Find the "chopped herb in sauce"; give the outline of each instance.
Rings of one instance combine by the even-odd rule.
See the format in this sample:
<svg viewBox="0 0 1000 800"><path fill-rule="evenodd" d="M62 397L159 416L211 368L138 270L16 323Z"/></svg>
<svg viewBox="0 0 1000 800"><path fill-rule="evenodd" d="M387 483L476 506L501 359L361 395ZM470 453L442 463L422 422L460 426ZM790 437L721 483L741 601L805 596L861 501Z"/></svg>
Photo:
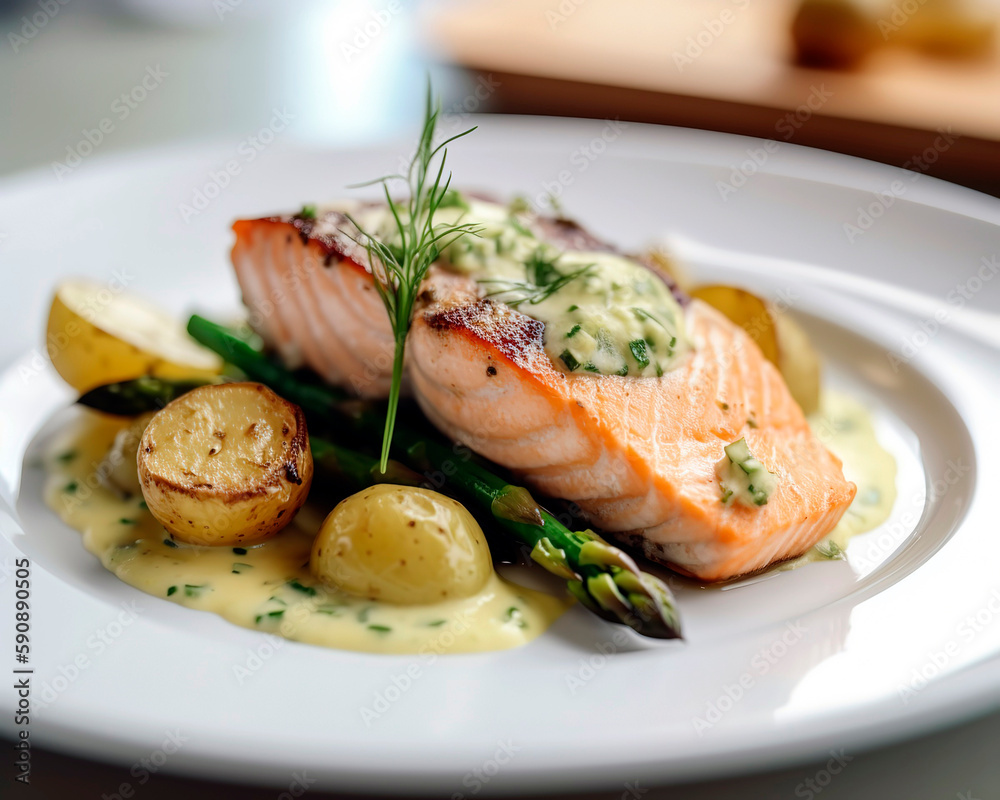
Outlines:
<svg viewBox="0 0 1000 800"><path fill-rule="evenodd" d="M67 463L75 459L78 454L76 450L69 450L58 455L57 460L62 463Z"/></svg>
<svg viewBox="0 0 1000 800"><path fill-rule="evenodd" d="M446 624L447 620L443 619L438 619L440 620L435 620L428 623L427 624L428 627L439 627Z"/></svg>
<svg viewBox="0 0 1000 800"><path fill-rule="evenodd" d="M77 481L70 481L64 488L64 492L71 494L75 493L78 489L79 485Z"/></svg>
<svg viewBox="0 0 1000 800"><path fill-rule="evenodd" d="M564 350L560 356L560 358L563 362L568 370L572 372L579 368L580 364L579 363L569 350Z"/></svg>
<svg viewBox="0 0 1000 800"><path fill-rule="evenodd" d="M123 517L118 520L119 524L128 525L133 525L137 522L133 519Z"/></svg>
<svg viewBox="0 0 1000 800"><path fill-rule="evenodd" d="M171 596L177 592L178 588L177 586L169 586L166 593L167 597Z"/></svg>
<svg viewBox="0 0 1000 800"><path fill-rule="evenodd" d="M240 547L233 547L232 550L233 553L239 555L246 555L248 551L244 548Z"/></svg>
<svg viewBox="0 0 1000 800"><path fill-rule="evenodd" d="M648 366L650 362L647 352L647 345L645 340L641 339L637 339L629 342L629 347L633 356L639 365L641 370Z"/></svg>
<svg viewBox="0 0 1000 800"><path fill-rule="evenodd" d="M174 548L178 548L180 546L171 539L164 539L163 544L168 547Z"/></svg>
<svg viewBox="0 0 1000 800"><path fill-rule="evenodd" d="M184 593L186 597L194 598L199 597L202 591L207 588L207 584L195 585L185 584L184 589Z"/></svg>
<svg viewBox="0 0 1000 800"><path fill-rule="evenodd" d="M504 622L514 622L518 627L523 628L527 627L527 623L523 618L521 610L515 606L508 608L504 615Z"/></svg>
<svg viewBox="0 0 1000 800"><path fill-rule="evenodd" d="M308 596L315 596L318 591L314 588L303 584L296 579L291 579L286 584L289 588L307 595Z"/></svg>
<svg viewBox="0 0 1000 800"><path fill-rule="evenodd" d="M386 633L391 632L392 628L388 626L376 624L371 624L367 626L368 630L380 633Z"/></svg>
<svg viewBox="0 0 1000 800"><path fill-rule="evenodd" d="M839 559L844 557L844 550L838 543L832 540L826 540L816 545L814 550L823 558L833 560Z"/></svg>
<svg viewBox="0 0 1000 800"><path fill-rule="evenodd" d="M238 562L233 563L231 572L234 574L241 574L243 570L248 569L252 569L254 565Z"/></svg>

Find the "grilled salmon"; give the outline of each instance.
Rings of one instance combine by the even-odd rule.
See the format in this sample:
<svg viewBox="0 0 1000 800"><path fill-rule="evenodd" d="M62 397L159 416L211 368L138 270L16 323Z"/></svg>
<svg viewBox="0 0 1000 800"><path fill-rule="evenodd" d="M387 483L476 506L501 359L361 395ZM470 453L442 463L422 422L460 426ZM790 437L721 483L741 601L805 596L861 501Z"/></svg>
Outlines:
<svg viewBox="0 0 1000 800"><path fill-rule="evenodd" d="M509 469L538 493L571 501L600 529L655 561L705 581L718 581L749 573L804 553L834 527L853 500L857 488L844 478L840 461L817 440L779 373L742 329L708 306L669 287L684 306L681 334L689 344L662 378L593 373L558 364L546 349L546 325L489 293L468 276L436 265L427 275L409 336L406 369L410 387L425 415L448 436ZM372 398L388 392L393 348L391 330L362 248L343 232L351 227L340 211L329 211L312 220L291 216L237 222L232 262L258 332L292 364L306 363L330 381ZM761 505L725 501L719 467L728 464L726 447L742 438L776 485ZM572 223L531 216L532 236L570 252L612 249Z"/></svg>

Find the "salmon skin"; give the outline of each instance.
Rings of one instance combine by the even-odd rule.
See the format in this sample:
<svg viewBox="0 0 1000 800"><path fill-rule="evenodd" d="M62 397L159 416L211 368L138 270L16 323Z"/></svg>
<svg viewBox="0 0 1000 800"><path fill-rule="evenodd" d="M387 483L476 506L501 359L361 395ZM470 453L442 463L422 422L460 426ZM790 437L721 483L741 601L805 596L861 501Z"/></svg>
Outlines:
<svg viewBox="0 0 1000 800"><path fill-rule="evenodd" d="M435 265L424 282L408 339L406 370L408 385L427 418L448 436L510 470L537 493L574 502L596 527L652 560L704 581L727 580L805 553L836 525L854 498L856 487L844 478L840 461L818 441L779 373L744 330L702 302L688 299L667 283L684 308L683 326L692 349L675 368L656 379L558 370L544 348L545 324L489 296L471 279ZM292 216L237 221L233 265L256 329L292 365L308 364L327 380L367 397L384 397L388 392L394 343L387 315L372 281L365 250L344 233L353 229L341 211L326 211L313 220ZM777 480L777 487L761 507L722 502L718 469L726 457L725 446L741 438ZM534 236L569 250L611 250L581 228L565 221L530 217Z"/></svg>

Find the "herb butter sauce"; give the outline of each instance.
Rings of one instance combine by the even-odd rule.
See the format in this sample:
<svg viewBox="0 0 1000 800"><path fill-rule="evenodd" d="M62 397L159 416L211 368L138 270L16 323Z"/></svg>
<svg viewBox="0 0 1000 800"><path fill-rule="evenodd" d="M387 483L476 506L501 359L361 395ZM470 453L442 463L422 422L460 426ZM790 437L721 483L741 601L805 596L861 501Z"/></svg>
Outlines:
<svg viewBox="0 0 1000 800"><path fill-rule="evenodd" d="M810 425L821 442L842 461L845 478L857 484L857 495L838 524L822 541L800 558L781 565L782 569L793 568L814 561L841 558L852 536L872 530L886 521L890 516L896 497L896 463L894 457L878 443L869 412L857 401L841 393L823 392L820 409L809 417Z"/></svg>
<svg viewBox="0 0 1000 800"><path fill-rule="evenodd" d="M119 432L129 422L85 411L59 435L45 461L47 473L46 502L68 525L81 532L86 549L121 580L147 593L192 608L213 612L238 625L307 643L350 650L384 653L443 653L497 650L518 646L535 638L568 608L570 601L514 585L493 573L482 589L470 597L421 606L398 606L355 597L324 586L310 574L308 565L314 534L323 519L307 506L290 526L271 539L254 547L204 547L176 544L147 510L140 494L125 498L116 492L93 484L92 476Z"/></svg>
<svg viewBox="0 0 1000 800"><path fill-rule="evenodd" d="M653 272L628 258L609 252L565 251L538 238L527 225L528 219L508 206L468 199L451 192L434 217L439 224L470 223L479 226L478 235L466 235L445 247L438 262L477 281L486 294L545 324L544 347L554 365L561 371L658 378L671 369L690 347L683 334L682 310L667 286ZM381 241L392 242L394 221L389 211L377 210L363 222Z"/></svg>

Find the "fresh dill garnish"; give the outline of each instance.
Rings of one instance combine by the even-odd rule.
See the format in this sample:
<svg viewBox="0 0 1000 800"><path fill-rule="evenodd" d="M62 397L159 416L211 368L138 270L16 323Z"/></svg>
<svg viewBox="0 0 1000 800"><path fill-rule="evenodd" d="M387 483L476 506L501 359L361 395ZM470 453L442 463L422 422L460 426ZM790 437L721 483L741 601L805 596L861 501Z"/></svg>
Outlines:
<svg viewBox="0 0 1000 800"><path fill-rule="evenodd" d="M317 216L317 207L311 204L307 204L302 206L302 207L296 216L302 219L315 220Z"/></svg>
<svg viewBox="0 0 1000 800"><path fill-rule="evenodd" d="M557 267L558 255L550 256L543 247L537 247L525 261L525 266L527 281L537 287L544 287L548 286L560 278L562 274Z"/></svg>
<svg viewBox="0 0 1000 800"><path fill-rule="evenodd" d="M424 122L416 150L406 175L389 175L360 185L381 184L395 228L392 244L379 240L348 214L348 218L358 231L358 243L366 249L376 287L387 311L395 340L394 362L382 446L380 466L382 472L386 472L401 389L406 338L410 326L414 303L421 284L429 268L443 250L467 234L478 235L481 227L470 223L434 225L435 214L449 196L451 173L445 174L447 144L476 130L471 128L434 146L435 131L441 112L440 102L433 99L431 88L428 81ZM389 180L400 180L408 184L409 198L399 205L393 201L389 189Z"/></svg>
<svg viewBox="0 0 1000 800"><path fill-rule="evenodd" d="M588 264L568 273L555 272L556 278L546 271L542 276L536 273L535 277L542 277L547 282L540 284L532 281L532 273L530 267L528 273L528 281L518 282L500 279L481 280L480 283L487 284L494 283L501 284L505 287L487 295L491 297L495 297L510 307L515 308L526 301L531 305L536 305L548 299L571 282L591 273L594 265ZM554 262L551 265L554 270ZM536 265L535 270L540 269Z"/></svg>
<svg viewBox="0 0 1000 800"><path fill-rule="evenodd" d="M575 336L581 330L582 326L579 324L574 324L570 331L565 334L565 338L571 338Z"/></svg>

